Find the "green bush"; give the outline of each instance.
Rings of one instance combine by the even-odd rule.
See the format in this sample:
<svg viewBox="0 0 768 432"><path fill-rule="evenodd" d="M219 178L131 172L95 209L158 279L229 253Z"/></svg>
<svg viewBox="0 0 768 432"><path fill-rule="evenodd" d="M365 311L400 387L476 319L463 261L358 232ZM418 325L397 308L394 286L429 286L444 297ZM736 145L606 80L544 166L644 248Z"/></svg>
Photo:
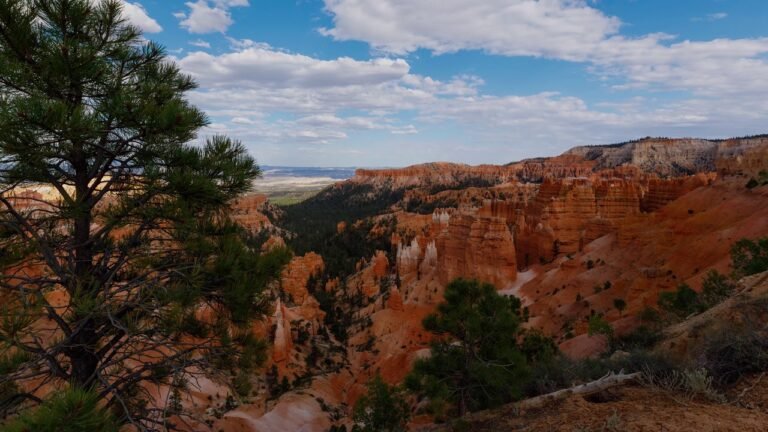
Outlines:
<svg viewBox="0 0 768 432"><path fill-rule="evenodd" d="M538 330L525 331L520 347L521 351L525 356L529 364L544 362L548 362L558 354L559 350L554 340L550 337L546 336Z"/></svg>
<svg viewBox="0 0 768 432"><path fill-rule="evenodd" d="M355 432L403 432L407 430L407 423L410 417L409 407L399 388L387 385L378 373L367 385L367 393L358 400L354 407L353 418L355 425L351 431Z"/></svg>
<svg viewBox="0 0 768 432"><path fill-rule="evenodd" d="M677 290L669 292L664 292L660 294L658 304L661 309L679 319L683 319L694 313L699 312L700 308L698 298L698 293L692 289L688 285L683 283L678 286Z"/></svg>
<svg viewBox="0 0 768 432"><path fill-rule="evenodd" d="M732 246L731 251L732 264L735 277L742 277L763 272L768 270L768 236L754 240L744 239L739 240Z"/></svg>
<svg viewBox="0 0 768 432"><path fill-rule="evenodd" d="M660 325L661 317L658 311L654 308L647 306L641 311L640 318L643 323L649 324L657 328Z"/></svg>
<svg viewBox="0 0 768 432"><path fill-rule="evenodd" d="M661 331L657 328L653 328L645 325L641 325L632 332L614 339L612 345L613 350L631 351L635 350L648 349L652 347L662 339Z"/></svg>
<svg viewBox="0 0 768 432"><path fill-rule="evenodd" d="M729 297L735 289L735 284L727 277L714 270L710 270L706 275L702 284L702 292L700 296L700 304L703 309L708 309L720 303Z"/></svg>
<svg viewBox="0 0 768 432"><path fill-rule="evenodd" d="M588 332L589 336L600 335L606 336L610 341L613 337L614 331L612 326L600 315L591 315L589 319L588 326Z"/></svg>
<svg viewBox="0 0 768 432"><path fill-rule="evenodd" d="M758 178L753 178L755 177L750 178L750 179L746 185L746 188L751 189L760 186L768 185L768 172L764 170L758 173Z"/></svg>

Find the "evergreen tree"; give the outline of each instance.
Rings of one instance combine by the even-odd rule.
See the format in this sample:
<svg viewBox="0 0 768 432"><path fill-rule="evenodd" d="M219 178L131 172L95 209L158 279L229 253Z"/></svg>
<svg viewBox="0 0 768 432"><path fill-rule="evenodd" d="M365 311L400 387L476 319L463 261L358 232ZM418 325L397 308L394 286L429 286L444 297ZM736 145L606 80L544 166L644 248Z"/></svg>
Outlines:
<svg viewBox="0 0 768 432"><path fill-rule="evenodd" d="M3 432L81 432L86 431L109 432L118 432L120 427L110 412L99 406L98 397L92 392L88 392L80 389L72 388L55 395L38 408L26 413L5 426Z"/></svg>
<svg viewBox="0 0 768 432"><path fill-rule="evenodd" d="M620 312L620 315L623 315L623 311L626 309L627 305L626 301L620 298L617 298L613 300L613 304L616 309Z"/></svg>
<svg viewBox="0 0 768 432"><path fill-rule="evenodd" d="M410 414L408 405L397 387L387 385L378 373L367 385L367 393L358 400L354 408L353 419L356 424L353 428L353 432L403 432L407 430L407 424Z"/></svg>
<svg viewBox="0 0 768 432"><path fill-rule="evenodd" d="M528 370L525 357L518 345L520 303L518 299L499 295L492 285L474 281L458 279L447 285L445 293L445 302L438 306L437 313L429 316L423 322L425 329L437 334L438 338L432 345L430 357L416 362L413 370L406 380L407 387L414 392L429 397L435 410L441 410L444 403L452 405L460 416L471 410L476 410L499 405L519 397Z"/></svg>
<svg viewBox="0 0 768 432"><path fill-rule="evenodd" d="M267 303L261 291L289 256L283 249L263 258L243 241L242 229L228 218L228 202L248 190L261 171L240 143L217 135L198 148L188 144L208 121L203 113L188 103L183 94L195 88L195 83L166 58L162 47L143 39L139 30L125 21L118 0L0 0L0 258L0 298L5 299L0 319L0 356L26 355L0 377L0 411L6 414L39 400L38 388L63 382L94 395L103 407L118 413L120 423L130 421L142 431L165 422L162 411L148 404L142 381L170 385L187 382L182 375L207 367L206 359L216 358L223 346L231 356L231 323L243 325L266 310ZM212 311L208 320L197 319L202 304ZM18 193L25 188L46 191L45 195Z"/></svg>
<svg viewBox="0 0 768 432"><path fill-rule="evenodd" d="M732 263L734 276L738 278L768 271L768 237L764 237L753 240L745 239L738 240L732 247L731 250Z"/></svg>

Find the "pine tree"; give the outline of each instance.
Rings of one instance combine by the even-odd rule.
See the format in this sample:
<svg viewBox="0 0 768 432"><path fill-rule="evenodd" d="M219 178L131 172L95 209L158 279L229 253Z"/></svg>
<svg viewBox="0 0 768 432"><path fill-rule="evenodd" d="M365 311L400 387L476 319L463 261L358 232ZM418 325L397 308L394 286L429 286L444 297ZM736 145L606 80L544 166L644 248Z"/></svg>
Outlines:
<svg viewBox="0 0 768 432"><path fill-rule="evenodd" d="M164 384L183 381L179 376L201 370L226 347L230 356L231 323L242 325L264 312L268 304L261 291L289 257L283 249L263 258L244 241L243 230L228 218L228 202L248 190L260 171L241 143L217 135L201 146L190 145L207 117L183 97L196 84L165 56L163 48L142 38L140 31L126 22L118 0L0 0L0 258L0 296L4 302L0 324L0 355L11 356L23 353L26 357L0 376L0 411L7 414L40 399L43 385L68 383L74 388L94 393L104 407L119 413L121 423L131 421L142 430L161 423L161 411L147 404L141 382ZM198 321L199 309L204 303L214 318ZM18 192L24 190L49 191L44 195Z"/></svg>
<svg viewBox="0 0 768 432"><path fill-rule="evenodd" d="M520 330L520 302L517 298L500 296L492 285L466 280L458 279L447 285L445 293L445 302L439 305L437 313L429 316L423 322L425 328L438 336L437 341L432 344L430 357L416 362L413 370L406 380L406 385L410 390L430 398L436 411L442 410L441 405L449 404L460 417L470 411L496 406L510 401L520 396L521 388L528 371L525 357L517 343Z"/></svg>

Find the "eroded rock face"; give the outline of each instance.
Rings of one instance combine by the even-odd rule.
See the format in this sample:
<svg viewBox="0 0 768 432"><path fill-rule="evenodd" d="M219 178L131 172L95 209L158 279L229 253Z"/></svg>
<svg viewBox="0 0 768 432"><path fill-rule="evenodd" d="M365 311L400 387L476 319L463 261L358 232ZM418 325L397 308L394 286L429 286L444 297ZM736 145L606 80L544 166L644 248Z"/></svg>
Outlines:
<svg viewBox="0 0 768 432"><path fill-rule="evenodd" d="M717 171L722 174L755 176L768 168L768 137L761 137L759 138L726 140L720 143L718 150L718 157L716 161Z"/></svg>
<svg viewBox="0 0 768 432"><path fill-rule="evenodd" d="M286 309L282 302L278 299L275 307L275 311L272 318L275 327L275 331L273 339L272 356L274 363L280 363L286 361L289 357L290 352L292 348L291 324L288 318L288 314Z"/></svg>
<svg viewBox="0 0 768 432"><path fill-rule="evenodd" d="M324 263L322 257L314 252L311 252L303 256L294 257L284 269L280 278L283 291L288 294L295 305L303 305L307 300L309 295L307 287L308 280L311 276L319 274L324 269Z"/></svg>
<svg viewBox="0 0 768 432"><path fill-rule="evenodd" d="M435 243L430 243L424 255L424 261L436 266L440 282L444 285L457 278L474 278L491 283L500 288L504 287L515 280L517 273L516 255L513 236L504 218L480 217L463 214L459 214L450 218L447 229L438 236Z"/></svg>
<svg viewBox="0 0 768 432"><path fill-rule="evenodd" d="M399 169L384 169L380 170L358 169L350 181L360 183L387 184L394 188L403 188L411 186L436 185L457 185L470 186L471 182L487 184L487 185L501 183L513 179L514 171L503 166L491 165L471 166L462 164L444 163L430 163Z"/></svg>
<svg viewBox="0 0 768 432"><path fill-rule="evenodd" d="M460 277L477 279L491 283L501 289L515 281L517 269L514 238L504 218L467 213L453 209L438 209L431 216L425 217L418 215L398 217L399 225L411 227L420 232L409 240L395 236L392 241L397 251L395 271L404 302L411 304L433 304L441 300L444 288L452 280Z"/></svg>
<svg viewBox="0 0 768 432"><path fill-rule="evenodd" d="M594 354L599 347L591 340L577 336L585 333L590 312L602 313L620 335L639 325L637 316L647 306L655 306L660 292L672 290L684 282L697 290L701 289L701 281L708 270L715 269L723 273L729 272L729 248L737 239L765 236L768 232L768 187L751 191L745 190L742 179L733 179L693 190L656 211L637 215L612 228L611 232L590 242L579 252L560 257L552 263L533 267L535 275L515 292L529 308L532 318L528 324L560 337L568 331L577 337L573 340L560 339L564 344L560 347L567 353L579 356ZM614 307L614 299L623 299L628 305L621 312Z"/></svg>
<svg viewBox="0 0 768 432"><path fill-rule="evenodd" d="M265 213L267 209L268 203L266 195L256 194L250 194L242 197L232 203L232 215L235 220L251 232L256 233L273 225Z"/></svg>

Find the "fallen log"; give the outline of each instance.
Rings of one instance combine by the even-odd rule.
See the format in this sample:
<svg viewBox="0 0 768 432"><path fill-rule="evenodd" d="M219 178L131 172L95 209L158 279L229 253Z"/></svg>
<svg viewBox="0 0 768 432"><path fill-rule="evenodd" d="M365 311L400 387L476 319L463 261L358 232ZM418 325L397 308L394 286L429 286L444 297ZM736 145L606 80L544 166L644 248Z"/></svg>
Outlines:
<svg viewBox="0 0 768 432"><path fill-rule="evenodd" d="M521 401L515 404L515 408L521 411L543 407L550 403L567 398L573 395L579 395L584 396L600 392L613 387L621 386L636 380L640 377L641 373L625 374L621 373L617 374L610 373L595 381L550 393Z"/></svg>

